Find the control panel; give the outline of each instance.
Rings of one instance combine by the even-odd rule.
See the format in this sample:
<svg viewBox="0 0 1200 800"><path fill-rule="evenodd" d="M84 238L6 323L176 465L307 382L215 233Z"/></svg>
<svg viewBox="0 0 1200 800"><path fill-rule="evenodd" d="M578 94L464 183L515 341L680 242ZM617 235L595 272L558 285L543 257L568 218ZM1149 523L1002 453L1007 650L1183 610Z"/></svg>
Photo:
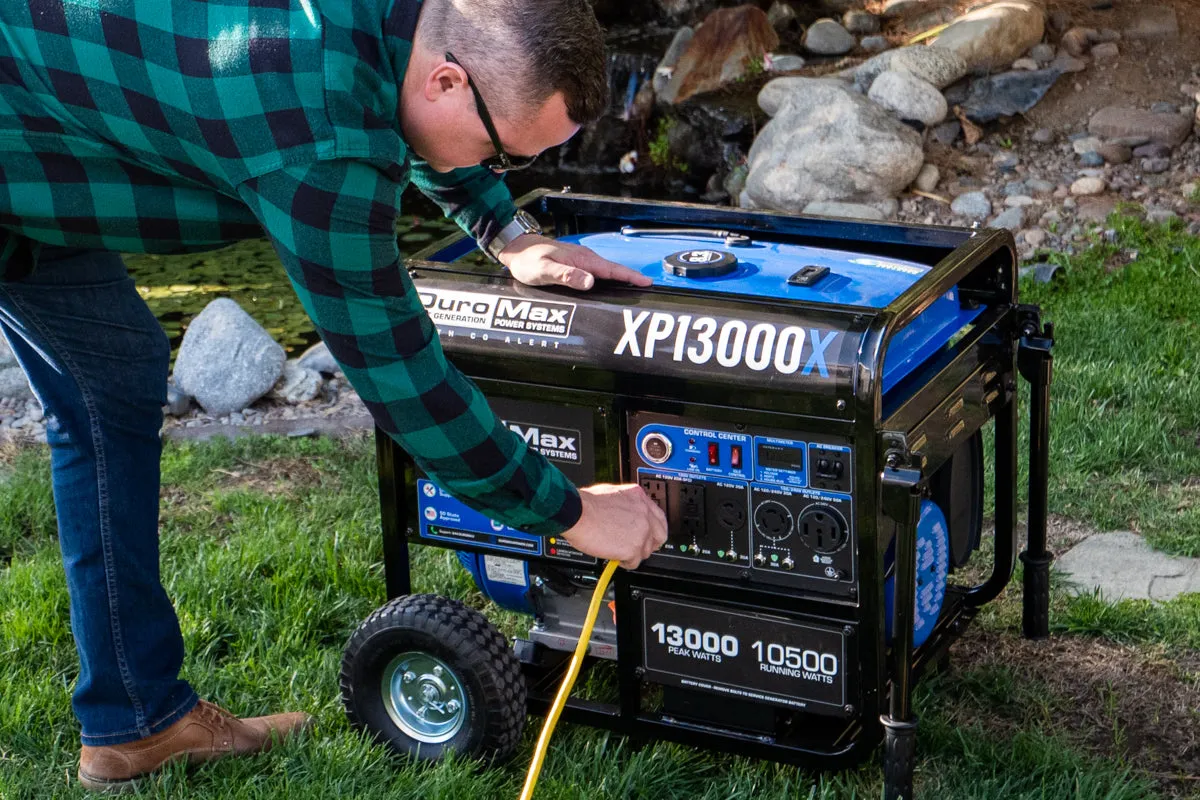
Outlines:
<svg viewBox="0 0 1200 800"><path fill-rule="evenodd" d="M647 562L658 569L734 577L755 582L804 588L846 596L856 580L856 550L853 537L852 448L824 435L782 431L743 425L709 424L663 415L634 411L629 418L631 465L637 481L668 517L668 543Z"/></svg>

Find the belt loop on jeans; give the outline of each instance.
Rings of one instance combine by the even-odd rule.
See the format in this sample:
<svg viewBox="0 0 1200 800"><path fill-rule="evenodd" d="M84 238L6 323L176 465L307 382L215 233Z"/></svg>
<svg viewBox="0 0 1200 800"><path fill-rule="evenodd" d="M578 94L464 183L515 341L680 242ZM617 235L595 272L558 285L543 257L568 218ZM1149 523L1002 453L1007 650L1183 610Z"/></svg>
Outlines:
<svg viewBox="0 0 1200 800"><path fill-rule="evenodd" d="M5 229L0 228L0 281L16 281L28 277L36 267L42 243Z"/></svg>

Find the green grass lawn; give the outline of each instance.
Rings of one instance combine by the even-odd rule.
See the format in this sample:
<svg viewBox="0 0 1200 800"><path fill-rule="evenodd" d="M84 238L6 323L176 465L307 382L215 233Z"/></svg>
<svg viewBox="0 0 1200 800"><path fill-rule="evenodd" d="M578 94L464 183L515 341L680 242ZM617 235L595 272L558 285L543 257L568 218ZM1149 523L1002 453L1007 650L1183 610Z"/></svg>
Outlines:
<svg viewBox="0 0 1200 800"><path fill-rule="evenodd" d="M364 437L345 441L272 439L169 446L164 461L162 572L179 612L189 655L184 672L202 694L242 715L301 708L318 716L314 731L268 756L215 764L189 774L175 768L143 786L143 796L161 798L516 798L537 730L531 724L514 763L487 771L463 760L424 768L398 761L348 728L335 684L343 645L353 628L384 600L372 442ZM1200 796L1197 709L1200 692L1200 595L1159 606L1054 597L1052 642L1033 644L1019 640L1019 583L982 615L976 628L954 651L955 667L919 686L919 796L924 800L1137 800ZM1199 494L1188 479L1200 475L1200 358L1195 354L1200 306L1200 241L1123 223L1121 242L1074 259L1068 286L1028 288L1058 324L1051 510L1107 528L1134 527L1171 551L1200 554L1200 516L1189 500ZM33 449L6 453L0 472L0 798L85 797L74 781L79 739L68 698L77 670L43 451ZM878 759L854 771L825 775L667 744L635 749L623 738L564 724L556 735L538 798L878 799L882 785ZM420 547L415 564L416 590L442 593L488 608L448 552ZM1140 260L1111 274L1104 269L1113 253L1138 248Z"/></svg>

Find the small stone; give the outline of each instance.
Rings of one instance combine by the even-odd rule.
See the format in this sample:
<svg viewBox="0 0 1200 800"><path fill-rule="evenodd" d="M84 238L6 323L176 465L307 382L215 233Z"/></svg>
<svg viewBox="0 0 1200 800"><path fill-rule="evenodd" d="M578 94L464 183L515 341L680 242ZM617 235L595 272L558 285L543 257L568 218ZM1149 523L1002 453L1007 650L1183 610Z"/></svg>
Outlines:
<svg viewBox="0 0 1200 800"><path fill-rule="evenodd" d="M229 415L228 420L228 424L235 425L239 425L244 424L245 420L244 416L239 412L234 412Z"/></svg>
<svg viewBox="0 0 1200 800"><path fill-rule="evenodd" d="M1085 71L1088 65L1087 61L1064 54L1056 58L1049 66L1063 73L1079 73ZM1076 82L1077 91L1081 90L1081 86Z"/></svg>
<svg viewBox="0 0 1200 800"><path fill-rule="evenodd" d="M1097 152L1103 143L1099 138L1086 136L1072 140L1072 149L1078 155L1082 155L1092 152Z"/></svg>
<svg viewBox="0 0 1200 800"><path fill-rule="evenodd" d="M1104 158L1098 153L1093 151L1089 151L1080 156L1080 162L1083 166L1090 167L1097 167L1102 166L1105 162Z"/></svg>
<svg viewBox="0 0 1200 800"><path fill-rule="evenodd" d="M1103 179L1096 177L1086 177L1076 180L1071 186L1071 193L1076 196L1092 196L1101 194L1106 190L1107 186Z"/></svg>
<svg viewBox="0 0 1200 800"><path fill-rule="evenodd" d="M296 359L296 363L301 367L315 371L324 375L333 376L341 373L340 367L332 356L324 342L318 342L307 349Z"/></svg>
<svg viewBox="0 0 1200 800"><path fill-rule="evenodd" d="M1047 65L1054 60L1056 51L1053 46L1043 43L1034 46L1030 51L1029 57L1039 65Z"/></svg>
<svg viewBox="0 0 1200 800"><path fill-rule="evenodd" d="M767 12L767 21L778 31L783 31L798 23L798 18L795 9L789 4L777 0L770 7Z"/></svg>
<svg viewBox="0 0 1200 800"><path fill-rule="evenodd" d="M1155 113L1148 110L1129 107L1110 106L1102 109L1092 116L1087 127L1092 135L1109 139L1131 136L1146 136L1151 141L1174 147L1179 145L1191 134L1194 120L1181 114Z"/></svg>
<svg viewBox="0 0 1200 800"><path fill-rule="evenodd" d="M1025 242L1035 249L1040 247L1045 244L1048 237L1047 232L1039 228L1031 228L1021 232Z"/></svg>
<svg viewBox="0 0 1200 800"><path fill-rule="evenodd" d="M1024 226L1025 220L1025 209L1022 207L1016 207L1007 209L992 220L990 224L991 228L1003 228L1015 232L1019 230Z"/></svg>
<svg viewBox="0 0 1200 800"><path fill-rule="evenodd" d="M925 163L913 184L916 188L927 193L935 191L940 179L940 170L935 164Z"/></svg>
<svg viewBox="0 0 1200 800"><path fill-rule="evenodd" d="M1076 27L1067 31L1060 40L1060 44L1070 56L1078 58L1087 54L1091 44L1091 36L1097 32L1093 29L1080 28Z"/></svg>
<svg viewBox="0 0 1200 800"><path fill-rule="evenodd" d="M1178 215L1171 209L1159 208L1153 208L1148 210L1146 215L1147 221L1153 224L1160 224L1168 222L1172 220L1178 219Z"/></svg>
<svg viewBox="0 0 1200 800"><path fill-rule="evenodd" d="M1179 113L1179 108L1175 105L1171 103L1163 101L1159 101L1151 104L1151 112L1158 114L1175 114Z"/></svg>
<svg viewBox="0 0 1200 800"><path fill-rule="evenodd" d="M1052 129L1046 128L1040 128L1035 130L1031 136L1032 141L1039 144L1052 144L1055 140L1055 135Z"/></svg>
<svg viewBox="0 0 1200 800"><path fill-rule="evenodd" d="M868 97L903 120L915 120L927 126L935 125L943 121L948 111L946 100L935 86L910 73L889 70L879 75L870 86Z"/></svg>
<svg viewBox="0 0 1200 800"><path fill-rule="evenodd" d="M165 413L174 417L180 417L188 413L192 404L192 398L170 383L167 388L167 403L164 409Z"/></svg>
<svg viewBox="0 0 1200 800"><path fill-rule="evenodd" d="M959 196L954 200L951 206L951 211L957 215L974 219L985 219L991 214L992 208L991 203L983 192L974 191L966 193Z"/></svg>
<svg viewBox="0 0 1200 800"><path fill-rule="evenodd" d="M312 427L299 427L290 431L286 434L288 438L304 438L316 436L318 432L316 428Z"/></svg>
<svg viewBox="0 0 1200 800"><path fill-rule="evenodd" d="M1057 185L1051 182L1039 179L1030 179L1027 183L1030 190L1036 195L1045 195L1054 192Z"/></svg>
<svg viewBox="0 0 1200 800"><path fill-rule="evenodd" d="M1001 171L1014 171L1020 162L1020 158L1016 154L1009 151L1001 151L994 156L992 160L994 166Z"/></svg>
<svg viewBox="0 0 1200 800"><path fill-rule="evenodd" d="M771 72L782 73L797 71L803 68L806 63L805 59L797 55L791 54L774 55L771 59L770 68Z"/></svg>
<svg viewBox="0 0 1200 800"><path fill-rule="evenodd" d="M1099 147L1096 152L1106 163L1117 165L1128 163L1132 157L1132 149L1125 145L1110 143L1106 143Z"/></svg>
<svg viewBox="0 0 1200 800"><path fill-rule="evenodd" d="M44 412L40 405L36 405L27 413L27 419L31 422L36 423L41 422L44 418Z"/></svg>
<svg viewBox="0 0 1200 800"><path fill-rule="evenodd" d="M288 361L285 365L279 382L274 389L275 395L292 405L312 401L319 393L322 381L319 372L300 366L298 361Z"/></svg>
<svg viewBox="0 0 1200 800"><path fill-rule="evenodd" d="M1052 31L1058 33L1062 33L1070 29L1072 25L1072 19L1070 13L1064 10L1058 9L1050 13L1047 19L1048 24Z"/></svg>
<svg viewBox="0 0 1200 800"><path fill-rule="evenodd" d="M826 18L818 20L811 25L804 34L803 45L808 51L820 55L842 55L851 51L856 46L857 42L851 34L835 20Z"/></svg>
<svg viewBox="0 0 1200 800"><path fill-rule="evenodd" d="M1173 150L1166 145L1155 143L1151 143L1137 147L1132 152L1132 156L1140 158L1169 158Z"/></svg>
<svg viewBox="0 0 1200 800"><path fill-rule="evenodd" d="M1113 42L1106 42L1094 46L1091 51L1091 55L1097 64L1103 64L1114 63L1119 59L1120 53L1118 45Z"/></svg>
<svg viewBox="0 0 1200 800"><path fill-rule="evenodd" d="M1123 38L1119 31L1109 28L1104 28L1099 30L1092 40L1093 44L1114 42L1118 42Z"/></svg>
<svg viewBox="0 0 1200 800"><path fill-rule="evenodd" d="M846 30L853 34L862 35L877 34L880 29L880 22L877 16L867 11L855 9L846 12L843 18L842 23Z"/></svg>
<svg viewBox="0 0 1200 800"><path fill-rule="evenodd" d="M1014 196L1028 194L1028 189L1026 183L1022 181L1012 181L1007 183L1001 188L1001 192L1006 198Z"/></svg>
<svg viewBox="0 0 1200 800"><path fill-rule="evenodd" d="M1012 65L1013 70L1035 71L1040 68L1040 65L1034 60L1030 58L1024 58L1016 60Z"/></svg>
<svg viewBox="0 0 1200 800"><path fill-rule="evenodd" d="M891 49L891 43L886 37L877 35L864 37L859 44L863 50L869 53L878 53Z"/></svg>
<svg viewBox="0 0 1200 800"><path fill-rule="evenodd" d="M1144 173L1152 175L1156 175L1167 171L1170 167L1171 162L1169 158L1146 158L1141 161L1141 168Z"/></svg>
<svg viewBox="0 0 1200 800"><path fill-rule="evenodd" d="M932 129L932 136L938 143L947 146L951 145L962 135L962 127L960 122L956 121L951 121L940 124Z"/></svg>
<svg viewBox="0 0 1200 800"><path fill-rule="evenodd" d="M1008 196L1005 200L1005 205L1009 207L1027 207L1035 204L1036 201L1031 197L1027 195L1018 195L1020 194Z"/></svg>

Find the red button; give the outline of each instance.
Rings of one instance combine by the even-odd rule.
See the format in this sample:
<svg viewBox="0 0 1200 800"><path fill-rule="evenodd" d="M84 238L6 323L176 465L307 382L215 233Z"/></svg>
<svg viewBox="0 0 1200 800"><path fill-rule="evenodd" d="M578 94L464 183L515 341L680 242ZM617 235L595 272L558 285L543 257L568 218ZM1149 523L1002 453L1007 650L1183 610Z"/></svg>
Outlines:
<svg viewBox="0 0 1200 800"><path fill-rule="evenodd" d="M742 447L739 445L731 445L731 467L735 469L740 469L742 462Z"/></svg>
<svg viewBox="0 0 1200 800"><path fill-rule="evenodd" d="M719 445L716 443L710 443L708 446L708 464L715 466L719 464Z"/></svg>

